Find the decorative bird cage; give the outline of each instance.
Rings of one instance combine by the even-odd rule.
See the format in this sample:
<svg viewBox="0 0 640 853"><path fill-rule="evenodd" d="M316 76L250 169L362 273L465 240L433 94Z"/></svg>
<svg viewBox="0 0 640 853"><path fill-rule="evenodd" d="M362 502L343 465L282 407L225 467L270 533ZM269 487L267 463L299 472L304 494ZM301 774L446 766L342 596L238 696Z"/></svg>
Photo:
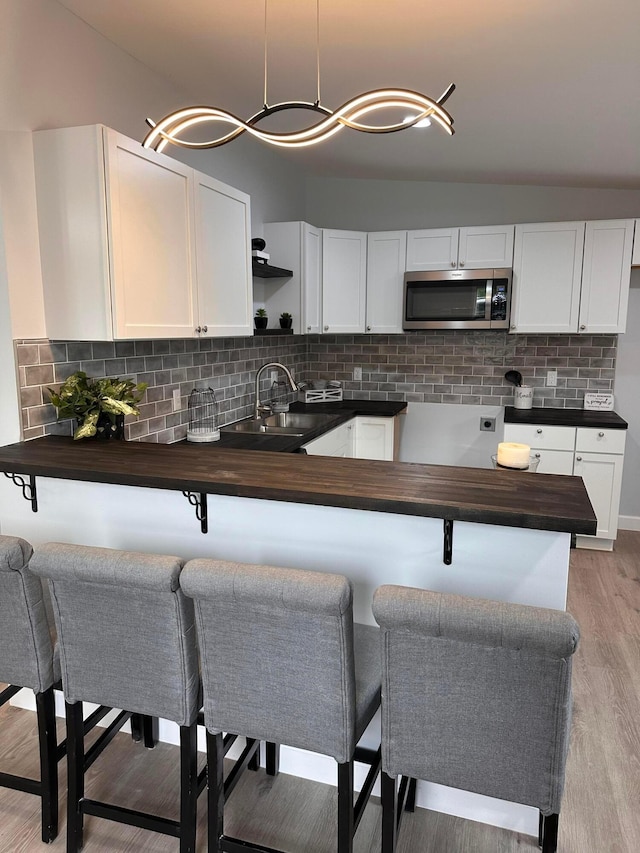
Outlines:
<svg viewBox="0 0 640 853"><path fill-rule="evenodd" d="M203 443L216 441L220 439L220 432L218 424L218 406L213 389L208 388L204 389L194 389L190 394L188 402L189 424L187 435L187 441Z"/></svg>

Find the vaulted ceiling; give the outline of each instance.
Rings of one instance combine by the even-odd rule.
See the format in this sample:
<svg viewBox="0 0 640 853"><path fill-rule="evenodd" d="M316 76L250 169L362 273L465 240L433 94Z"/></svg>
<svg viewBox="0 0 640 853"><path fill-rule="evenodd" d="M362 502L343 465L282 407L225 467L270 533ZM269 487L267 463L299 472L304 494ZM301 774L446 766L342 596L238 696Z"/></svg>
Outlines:
<svg viewBox="0 0 640 853"><path fill-rule="evenodd" d="M368 89L394 86L412 89L437 98L452 81L458 87L445 106L454 117L456 134L451 138L437 127L374 135L345 130L316 147L284 153L312 173L339 177L631 188L640 188L640 3L636 0L482 0L452 0L438 4L415 0L319 0L321 102L332 110ZM190 103L220 107L246 120L263 105L265 25L265 0L58 0L61 4L135 58L182 88ZM316 0L267 0L268 102L316 99ZM309 114L296 113L297 128L309 125Z"/></svg>

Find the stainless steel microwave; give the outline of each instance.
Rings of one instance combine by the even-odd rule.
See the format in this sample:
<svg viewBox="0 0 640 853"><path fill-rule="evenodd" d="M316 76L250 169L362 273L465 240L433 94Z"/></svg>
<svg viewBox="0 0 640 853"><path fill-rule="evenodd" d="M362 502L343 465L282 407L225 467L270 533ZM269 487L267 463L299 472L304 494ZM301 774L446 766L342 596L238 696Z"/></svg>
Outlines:
<svg viewBox="0 0 640 853"><path fill-rule="evenodd" d="M404 278L403 330L427 329L505 329L509 327L512 273L511 269L479 269L473 270L430 271L406 272Z"/></svg>

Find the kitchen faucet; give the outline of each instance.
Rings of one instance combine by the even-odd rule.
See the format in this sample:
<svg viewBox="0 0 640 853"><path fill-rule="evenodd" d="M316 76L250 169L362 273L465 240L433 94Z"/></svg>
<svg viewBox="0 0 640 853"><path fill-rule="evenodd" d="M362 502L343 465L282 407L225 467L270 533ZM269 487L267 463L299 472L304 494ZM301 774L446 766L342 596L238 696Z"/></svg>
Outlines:
<svg viewBox="0 0 640 853"><path fill-rule="evenodd" d="M255 386L255 411L254 416L257 421L271 409L260 402L260 380L263 372L269 369L279 369L284 373L292 390L296 391L298 387L289 369L283 364L276 362L270 362L259 367L256 373Z"/></svg>

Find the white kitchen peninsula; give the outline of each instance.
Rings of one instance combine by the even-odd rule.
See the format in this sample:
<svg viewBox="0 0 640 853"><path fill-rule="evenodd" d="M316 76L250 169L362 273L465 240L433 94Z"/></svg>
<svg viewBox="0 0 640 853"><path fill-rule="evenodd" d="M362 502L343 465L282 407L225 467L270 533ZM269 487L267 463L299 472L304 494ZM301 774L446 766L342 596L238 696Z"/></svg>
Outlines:
<svg viewBox="0 0 640 853"><path fill-rule="evenodd" d="M73 442L70 438L50 437L0 448L0 471L36 478L38 514L8 478L0 482L3 528L34 543L62 541L173 554L186 558L201 556L343 573L354 581L355 620L372 624L371 597L381 583L397 583L561 609L565 608L571 533L595 531L595 517L580 478L475 469L251 451L188 445L161 445L126 442ZM537 826L537 811L433 785L420 785L417 804L534 834ZM334 783L332 763L293 749L283 749L282 771ZM208 534L202 535L193 508L181 493L208 494ZM444 561L447 555L443 519L453 523L450 563ZM171 738L171 732L165 727L161 736Z"/></svg>

